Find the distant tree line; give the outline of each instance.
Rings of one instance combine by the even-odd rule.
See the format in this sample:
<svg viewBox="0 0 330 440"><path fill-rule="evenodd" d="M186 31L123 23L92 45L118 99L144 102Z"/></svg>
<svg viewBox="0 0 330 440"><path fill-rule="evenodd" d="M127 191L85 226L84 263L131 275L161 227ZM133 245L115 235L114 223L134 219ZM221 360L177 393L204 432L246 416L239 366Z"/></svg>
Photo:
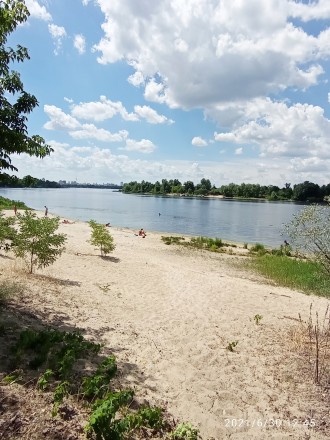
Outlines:
<svg viewBox="0 0 330 440"><path fill-rule="evenodd" d="M191 181L187 181L182 183L177 179L168 180L163 178L161 182L150 183L146 181L138 182L134 181L124 184L122 190L125 193L138 193L160 195L177 194L175 195L193 196L221 195L228 198L259 199L274 200L285 200L302 201L319 202L327 199L330 195L330 184L320 186L317 184L307 181L292 186L286 182L283 188L273 185L265 185L245 183L239 184L232 183L218 187L212 185L209 179L204 178L196 185Z"/></svg>
<svg viewBox="0 0 330 440"><path fill-rule="evenodd" d="M5 173L0 173L0 187L23 188L21 187L28 188L58 188L62 186L57 182L43 179L35 178L29 175L22 178L18 178L17 176L9 175Z"/></svg>

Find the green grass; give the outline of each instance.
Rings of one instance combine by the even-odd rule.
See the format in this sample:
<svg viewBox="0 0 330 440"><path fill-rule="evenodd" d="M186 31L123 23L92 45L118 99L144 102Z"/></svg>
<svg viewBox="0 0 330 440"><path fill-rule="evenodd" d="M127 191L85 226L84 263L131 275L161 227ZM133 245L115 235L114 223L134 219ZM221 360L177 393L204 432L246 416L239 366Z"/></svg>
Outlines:
<svg viewBox="0 0 330 440"><path fill-rule="evenodd" d="M28 209L28 208L23 202L19 201L11 200L7 198L0 196L0 209L13 209L13 208L16 204L17 209Z"/></svg>
<svg viewBox="0 0 330 440"><path fill-rule="evenodd" d="M293 289L302 291L309 294L315 294L321 296L330 297L330 277L324 273L321 267L318 263L306 260L296 259L285 256L267 255L254 256L248 265L253 269L270 280L282 286L288 287Z"/></svg>

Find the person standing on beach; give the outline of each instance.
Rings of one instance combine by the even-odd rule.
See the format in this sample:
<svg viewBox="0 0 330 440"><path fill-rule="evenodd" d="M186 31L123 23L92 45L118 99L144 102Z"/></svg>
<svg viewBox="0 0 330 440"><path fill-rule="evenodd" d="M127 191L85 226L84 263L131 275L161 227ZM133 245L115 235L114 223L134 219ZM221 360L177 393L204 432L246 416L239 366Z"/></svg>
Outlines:
<svg viewBox="0 0 330 440"><path fill-rule="evenodd" d="M15 216L17 215L17 207L15 204L13 208Z"/></svg>
<svg viewBox="0 0 330 440"><path fill-rule="evenodd" d="M49 216L48 215L48 207L47 206L43 206L45 207L45 217Z"/></svg>

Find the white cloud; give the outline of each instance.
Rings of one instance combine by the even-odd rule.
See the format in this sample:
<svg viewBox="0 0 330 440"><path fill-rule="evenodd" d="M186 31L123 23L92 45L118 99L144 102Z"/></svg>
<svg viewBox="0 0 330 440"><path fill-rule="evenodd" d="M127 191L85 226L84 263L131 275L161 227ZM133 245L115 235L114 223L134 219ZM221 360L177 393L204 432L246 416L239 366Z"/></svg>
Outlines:
<svg viewBox="0 0 330 440"><path fill-rule="evenodd" d="M54 41L55 47L54 51L55 55L58 55L61 49L63 40L66 36L67 35L64 27L58 26L52 23L48 25L48 29L50 34Z"/></svg>
<svg viewBox="0 0 330 440"><path fill-rule="evenodd" d="M74 36L74 46L77 50L79 54L84 54L86 49L86 45L85 38L83 35L79 34Z"/></svg>
<svg viewBox="0 0 330 440"><path fill-rule="evenodd" d="M156 111L148 106L142 106L136 105L134 108L135 113L141 118L152 124L161 124L168 123L170 124L174 122L163 115L159 115Z"/></svg>
<svg viewBox="0 0 330 440"><path fill-rule="evenodd" d="M122 150L131 151L136 151L136 152L148 154L153 152L156 148L156 147L150 140L144 139L140 141L135 140L131 139L127 139L125 147L121 148Z"/></svg>
<svg viewBox="0 0 330 440"><path fill-rule="evenodd" d="M83 124L79 130L70 131L69 133L72 138L77 139L93 139L104 142L120 142L124 140L128 136L128 132L124 130L117 133L112 133L107 130L99 128L92 124Z"/></svg>
<svg viewBox="0 0 330 440"><path fill-rule="evenodd" d="M113 118L114 116L118 114L126 121L137 121L138 117L133 113L129 113L125 108L122 103L118 101L114 102L108 99L104 96L101 96L99 102L93 102L81 103L78 105L73 105L71 111L73 116L81 119L98 121L98 122Z"/></svg>
<svg viewBox="0 0 330 440"><path fill-rule="evenodd" d="M55 106L51 105L45 105L44 110L47 115L51 120L44 124L44 128L50 130L72 130L80 128L80 124L78 120L69 115L65 114L62 110Z"/></svg>
<svg viewBox="0 0 330 440"><path fill-rule="evenodd" d="M30 17L40 19L44 21L51 21L52 19L51 15L47 10L45 6L41 6L38 1L34 0L25 0L25 2L26 6L30 13Z"/></svg>
<svg viewBox="0 0 330 440"><path fill-rule="evenodd" d="M290 157L299 156L311 156L317 154L325 157L330 158L330 153L327 147L330 142L330 120L325 117L323 109L319 107L305 104L296 104L289 106L282 102L272 102L268 99L258 99L250 103L246 103L244 110L245 120L236 128L230 132L220 132L214 134L215 140L222 142L230 142L234 144L248 145L249 144L258 146L263 156L286 156Z"/></svg>
<svg viewBox="0 0 330 440"><path fill-rule="evenodd" d="M243 148L241 147L236 149L235 150L235 155L241 155L243 152Z"/></svg>
<svg viewBox="0 0 330 440"><path fill-rule="evenodd" d="M194 137L192 140L192 145L199 147L204 147L208 145L207 140L206 142L203 138L199 137Z"/></svg>
<svg viewBox="0 0 330 440"><path fill-rule="evenodd" d="M145 98L152 102L165 103L172 108L178 107L186 109L203 108L208 112L216 106L278 93L289 88L305 89L318 83L324 72L321 62L330 56L329 30L325 30L323 35L313 36L291 22L292 15L306 19L329 17L329 0L304 4L282 0L258 0L240 1L224 0L220 2L211 0L165 0L158 2L145 2L138 7L135 0L97 0L105 18L103 26L104 36L94 48L99 54L98 61L105 64L125 59L137 72L129 77L131 84L140 85L145 84Z"/></svg>
<svg viewBox="0 0 330 440"><path fill-rule="evenodd" d="M137 87L143 84L144 84L145 80L143 75L142 73L137 71L138 72L136 72L128 77L128 82L133 85Z"/></svg>

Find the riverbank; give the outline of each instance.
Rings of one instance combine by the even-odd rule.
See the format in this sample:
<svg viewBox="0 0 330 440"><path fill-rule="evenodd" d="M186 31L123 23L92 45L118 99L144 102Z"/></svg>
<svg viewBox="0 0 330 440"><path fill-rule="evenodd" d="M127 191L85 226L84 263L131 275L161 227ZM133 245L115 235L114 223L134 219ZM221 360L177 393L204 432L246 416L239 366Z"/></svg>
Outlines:
<svg viewBox="0 0 330 440"><path fill-rule="evenodd" d="M237 264L243 256L213 253L164 244L159 233L148 233L145 238L138 237L135 231L124 228L109 228L116 245L115 251L107 258L101 258L98 251L89 244L90 229L87 223L77 221L72 224L60 224L60 232L67 234L66 250L55 264L30 276L23 269L23 265L10 254L0 260L0 280L14 279L24 284L25 289L16 300L18 308L34 314L52 327L83 329L86 335L101 342L116 355L125 385L134 388L140 400L163 407L178 420L190 422L199 428L203 439L266 439L305 438L305 434L316 440L323 440L328 437L322 430L326 408L325 403L320 401L318 391L300 363L302 358L291 349L288 331L296 324L299 316L308 321L310 305L322 316L329 301L323 298L311 297L289 289L269 285L265 280L238 267ZM312 416L318 429L310 429L302 423ZM277 428L270 424L273 419L279 420ZM255 317L262 316L257 325Z"/></svg>

